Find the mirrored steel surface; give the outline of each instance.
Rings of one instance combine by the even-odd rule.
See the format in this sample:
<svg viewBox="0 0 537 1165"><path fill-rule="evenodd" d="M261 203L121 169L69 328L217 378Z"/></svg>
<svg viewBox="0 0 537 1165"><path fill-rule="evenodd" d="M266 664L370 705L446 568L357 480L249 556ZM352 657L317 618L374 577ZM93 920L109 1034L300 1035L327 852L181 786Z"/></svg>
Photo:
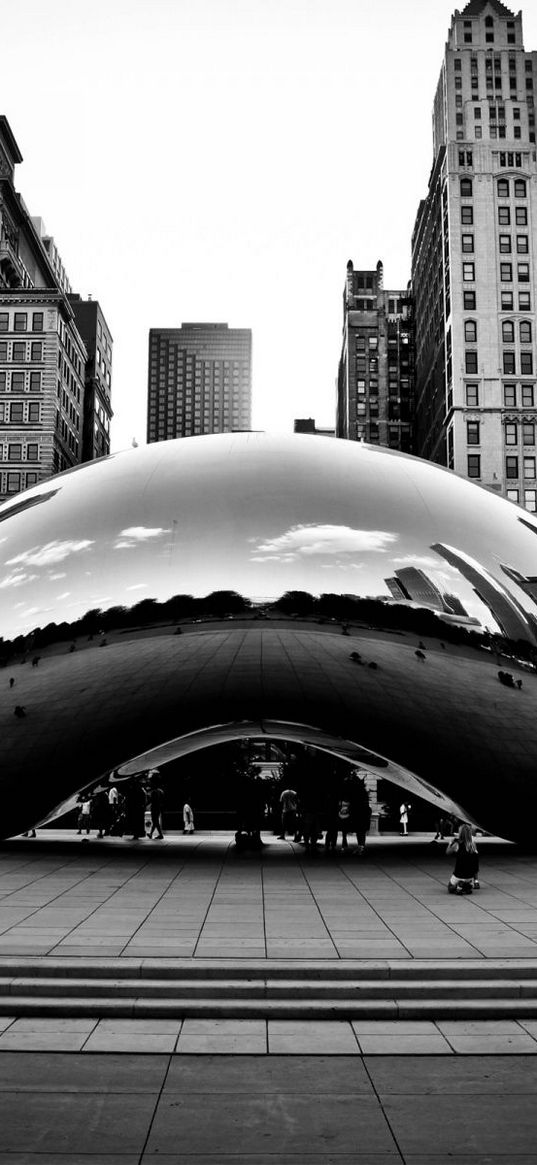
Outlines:
<svg viewBox="0 0 537 1165"><path fill-rule="evenodd" d="M275 437L252 433L184 439L129 451L52 479L0 506L0 686L2 690L0 760L5 833L13 833L40 820L82 788L120 767L125 776L156 756L167 758L225 739L253 734L306 740L383 775L506 836L525 837L534 832L537 758L537 520L525 511L432 464L382 449L312 436Z"/></svg>

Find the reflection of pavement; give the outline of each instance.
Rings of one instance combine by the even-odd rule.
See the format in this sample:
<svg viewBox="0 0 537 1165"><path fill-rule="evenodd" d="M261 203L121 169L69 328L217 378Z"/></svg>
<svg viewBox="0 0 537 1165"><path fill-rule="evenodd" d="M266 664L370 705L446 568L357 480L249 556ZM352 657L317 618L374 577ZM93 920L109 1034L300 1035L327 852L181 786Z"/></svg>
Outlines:
<svg viewBox="0 0 537 1165"><path fill-rule="evenodd" d="M523 672L523 691L510 690L498 684L496 660L485 654L463 652L449 646L443 651L428 651L425 663L416 659L413 640L359 637L359 649L366 663L376 662L376 670L354 664L349 657L358 640L324 631L260 627L237 629L230 624L227 630L119 641L102 648L42 659L39 668L17 667L12 701L27 707L27 719L17 721L7 700L0 715L4 777L20 790L20 773L30 773L36 781L36 813L38 817L87 782L165 740L219 721L278 719L310 724L352 739L383 754L445 790L486 828L500 830L522 800L528 812L532 800L537 749L537 718L534 714L537 676ZM56 775L58 795L51 805L50 792L39 801L39 783L44 773Z"/></svg>

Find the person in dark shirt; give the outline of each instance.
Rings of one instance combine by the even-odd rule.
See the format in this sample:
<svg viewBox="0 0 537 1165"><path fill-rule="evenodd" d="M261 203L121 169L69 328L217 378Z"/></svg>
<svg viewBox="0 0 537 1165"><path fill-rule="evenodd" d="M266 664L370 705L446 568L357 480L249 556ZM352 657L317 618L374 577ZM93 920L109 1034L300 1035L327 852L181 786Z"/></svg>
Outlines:
<svg viewBox="0 0 537 1165"><path fill-rule="evenodd" d="M159 770L152 770L150 777L151 779L149 797L149 803L151 815L151 828L147 836L151 839L155 830L157 839L163 839L162 824L162 813L164 797L163 790L159 783Z"/></svg>
<svg viewBox="0 0 537 1165"><path fill-rule="evenodd" d="M453 873L448 884L448 892L456 894L469 894L475 889L479 889L479 857L471 826L464 822L460 827L458 834L449 844L446 851L447 855L456 855Z"/></svg>

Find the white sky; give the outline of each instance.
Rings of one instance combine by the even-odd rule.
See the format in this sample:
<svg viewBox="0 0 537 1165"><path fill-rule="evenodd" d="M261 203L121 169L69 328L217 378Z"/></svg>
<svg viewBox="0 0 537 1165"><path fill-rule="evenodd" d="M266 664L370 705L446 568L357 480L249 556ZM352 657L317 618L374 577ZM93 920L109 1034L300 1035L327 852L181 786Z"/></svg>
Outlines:
<svg viewBox="0 0 537 1165"><path fill-rule="evenodd" d="M366 269L383 259L386 287L405 287L410 274L410 238L419 199L425 195L432 158L431 110L454 0L91 0L5 0L1 21L0 111L7 115L25 161L16 169L16 184L32 214L42 216L60 251L74 289L99 299L114 337L112 450L145 441L148 331L151 326L173 327L194 320L226 322L253 330L253 427L292 432L293 418L313 415L320 425L334 424L335 382L341 342L342 296L347 259ZM537 49L537 6L528 2L524 10L525 49Z"/></svg>

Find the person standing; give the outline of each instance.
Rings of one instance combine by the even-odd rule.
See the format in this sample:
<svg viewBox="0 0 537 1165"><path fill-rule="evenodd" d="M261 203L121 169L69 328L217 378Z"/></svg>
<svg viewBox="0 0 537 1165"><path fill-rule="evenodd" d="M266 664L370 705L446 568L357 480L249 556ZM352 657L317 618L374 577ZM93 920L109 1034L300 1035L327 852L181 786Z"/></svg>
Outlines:
<svg viewBox="0 0 537 1165"><path fill-rule="evenodd" d="M281 832L279 839L285 840L286 834L288 832L294 835L296 831L297 819L298 798L295 789L287 788L282 791L280 796L281 818Z"/></svg>
<svg viewBox="0 0 537 1165"><path fill-rule="evenodd" d="M183 806L183 833L188 835L194 833L194 814L191 805L186 801Z"/></svg>
<svg viewBox="0 0 537 1165"><path fill-rule="evenodd" d="M85 830L87 836L90 832L91 816L91 801L88 795L82 794L79 798L79 809L77 822L78 826L77 834L81 834Z"/></svg>
<svg viewBox="0 0 537 1165"><path fill-rule="evenodd" d="M156 838L160 840L163 839L162 822L162 813L164 797L164 793L162 788L159 783L160 770L156 769L150 771L150 779L149 802L151 817L151 827L147 837L152 840L154 830L156 832Z"/></svg>
<svg viewBox="0 0 537 1165"><path fill-rule="evenodd" d="M401 836L408 836L408 826L409 812L410 806L406 802L402 802L400 806L400 832Z"/></svg>

